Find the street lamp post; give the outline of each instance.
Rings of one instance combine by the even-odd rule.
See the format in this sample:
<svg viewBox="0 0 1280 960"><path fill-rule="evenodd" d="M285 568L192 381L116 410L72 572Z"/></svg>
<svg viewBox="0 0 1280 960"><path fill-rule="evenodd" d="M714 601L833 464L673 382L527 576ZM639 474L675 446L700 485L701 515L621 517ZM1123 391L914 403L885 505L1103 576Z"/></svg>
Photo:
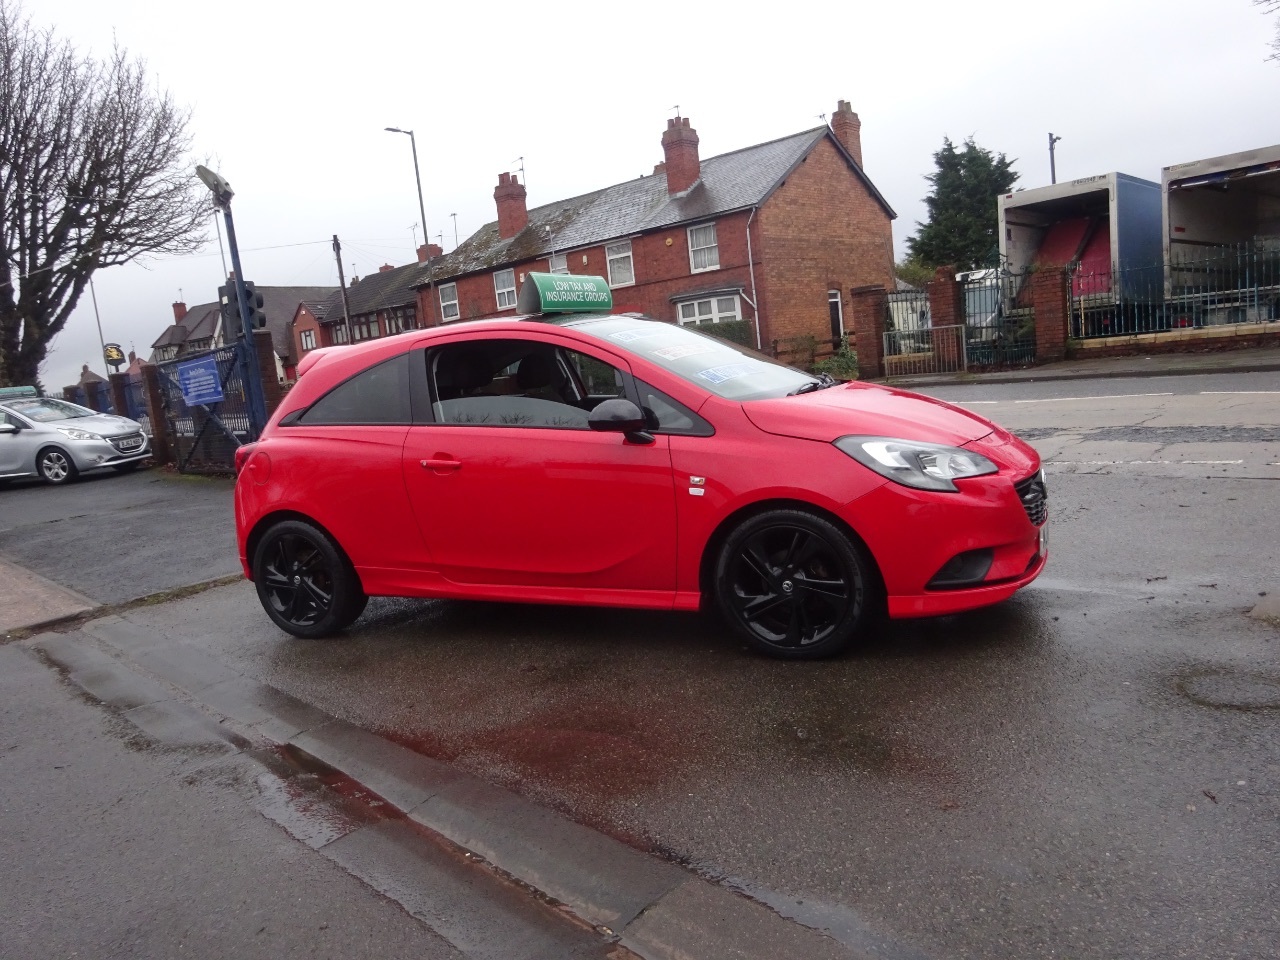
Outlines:
<svg viewBox="0 0 1280 960"><path fill-rule="evenodd" d="M265 397L261 381L252 320L253 312L250 308L240 261L231 208L231 200L234 195L229 183L217 173L202 165L197 165L196 174L212 193L215 207L223 212L241 320L241 329L250 371L244 378L249 401L255 413L259 430L266 421Z"/></svg>
<svg viewBox="0 0 1280 960"><path fill-rule="evenodd" d="M427 228L425 216L425 210L419 166L416 148L416 141L413 131L392 127L385 127L386 132L392 132L406 134L410 137L415 173L415 178L419 202L421 223L425 238L427 235Z"/></svg>
<svg viewBox="0 0 1280 960"><path fill-rule="evenodd" d="M1063 138L1050 132L1049 135L1049 152L1051 171L1051 184L1056 184L1055 144Z"/></svg>

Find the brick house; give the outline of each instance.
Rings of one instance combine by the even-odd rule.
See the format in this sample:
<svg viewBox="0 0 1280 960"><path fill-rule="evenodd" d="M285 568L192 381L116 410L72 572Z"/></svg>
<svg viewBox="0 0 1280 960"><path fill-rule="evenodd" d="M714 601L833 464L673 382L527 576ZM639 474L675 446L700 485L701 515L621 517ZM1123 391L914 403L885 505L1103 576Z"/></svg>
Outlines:
<svg viewBox="0 0 1280 960"><path fill-rule="evenodd" d="M183 301L172 304L174 321L152 344L151 362L161 362L223 345L221 308L218 302L199 304L189 308ZM291 380L300 354L295 350L291 326L300 303L324 302L336 291L336 287L291 287L257 286L256 291L263 295L266 329L271 332L279 379Z"/></svg>
<svg viewBox="0 0 1280 960"><path fill-rule="evenodd" d="M441 255L443 249L435 244L426 244L418 249L418 262L400 267L384 264L376 273L362 278L353 278L347 290L348 321L344 321L344 307L340 290L335 290L324 300L299 301L290 324L290 338L296 359L315 348L331 346L348 342L348 327L352 341L378 338L421 326L416 285L430 274L433 260Z"/></svg>
<svg viewBox="0 0 1280 960"><path fill-rule="evenodd" d="M847 291L868 284L893 285L892 210L863 170L859 118L842 100L830 124L704 160L699 157L697 133L683 117L672 119L662 137L664 157L651 175L528 210L525 187L512 175L501 174L494 194L498 216L416 280L418 317L423 325L514 314L517 292L527 271L605 276L613 290L616 311L637 311L662 320L698 324L746 319L761 345L797 337L832 338L846 333Z"/></svg>

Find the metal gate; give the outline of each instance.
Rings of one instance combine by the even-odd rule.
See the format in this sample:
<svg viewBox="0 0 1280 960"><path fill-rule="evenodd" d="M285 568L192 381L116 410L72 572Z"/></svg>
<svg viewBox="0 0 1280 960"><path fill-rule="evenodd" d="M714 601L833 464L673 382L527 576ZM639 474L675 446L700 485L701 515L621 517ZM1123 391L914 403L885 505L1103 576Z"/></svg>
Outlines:
<svg viewBox="0 0 1280 960"><path fill-rule="evenodd" d="M962 275L966 327L965 346L968 366L983 369L997 369L1030 365L1035 359L1034 311L1024 290L1026 275L995 268L973 271Z"/></svg>
<svg viewBox="0 0 1280 960"><path fill-rule="evenodd" d="M224 472L233 471L235 450L241 445L256 440L265 425L265 412L254 400L256 385L249 379L258 375L249 346L242 340L226 346L156 364L165 421L165 427L179 472ZM201 403L187 403L192 391L187 372L195 368L208 369L207 395L218 394L220 398Z"/></svg>

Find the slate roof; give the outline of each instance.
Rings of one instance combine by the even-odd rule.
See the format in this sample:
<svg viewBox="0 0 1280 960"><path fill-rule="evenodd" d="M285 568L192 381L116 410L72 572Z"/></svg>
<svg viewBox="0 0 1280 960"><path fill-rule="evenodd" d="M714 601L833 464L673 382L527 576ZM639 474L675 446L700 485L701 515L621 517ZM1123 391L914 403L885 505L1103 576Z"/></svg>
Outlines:
<svg viewBox="0 0 1280 960"><path fill-rule="evenodd" d="M826 125L782 138L702 160L699 180L683 194L669 196L665 174L659 173L528 210L529 223L517 236L503 240L498 234L498 221L489 222L448 255L434 262L434 269L418 280L419 287L432 279L448 279L558 252L566 252L672 225L716 217L762 203L823 138L830 138L890 217L897 216Z"/></svg>
<svg viewBox="0 0 1280 960"><path fill-rule="evenodd" d="M429 264L417 262L385 271L372 273L347 286L348 302L351 316L356 317L373 313L378 310L405 306L416 303L415 285L426 279L431 270ZM340 317L341 311L340 291L338 313Z"/></svg>
<svg viewBox="0 0 1280 960"><path fill-rule="evenodd" d="M256 291L263 295L267 329L272 332L275 352L287 362L292 363L293 341L290 325L299 303L324 302L337 287L293 287L257 286ZM220 315L220 304L215 302L190 307L181 324L170 325L152 345L153 350L166 346L181 346L189 341L210 338L215 334Z"/></svg>

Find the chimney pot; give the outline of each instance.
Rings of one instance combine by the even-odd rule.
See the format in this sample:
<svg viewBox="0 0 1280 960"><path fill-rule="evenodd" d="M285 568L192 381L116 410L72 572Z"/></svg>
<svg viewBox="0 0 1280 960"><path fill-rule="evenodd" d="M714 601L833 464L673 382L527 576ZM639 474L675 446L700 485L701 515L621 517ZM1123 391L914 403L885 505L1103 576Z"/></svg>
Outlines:
<svg viewBox="0 0 1280 960"><path fill-rule="evenodd" d="M674 118L668 120L668 127L661 137L665 157L664 162L669 195L675 195L690 189L700 179L700 163L698 149L699 139L695 130L690 127L688 118Z"/></svg>
<svg viewBox="0 0 1280 960"><path fill-rule="evenodd" d="M859 168L863 168L863 161L860 134L861 123L857 113L852 111L848 101L840 100L833 116L831 126L833 132L838 140L853 157Z"/></svg>
<svg viewBox="0 0 1280 960"><path fill-rule="evenodd" d="M526 204L526 188L520 184L517 177L508 173L501 173L493 195L497 206L499 234L502 239L509 239L515 236L528 225L528 216Z"/></svg>

